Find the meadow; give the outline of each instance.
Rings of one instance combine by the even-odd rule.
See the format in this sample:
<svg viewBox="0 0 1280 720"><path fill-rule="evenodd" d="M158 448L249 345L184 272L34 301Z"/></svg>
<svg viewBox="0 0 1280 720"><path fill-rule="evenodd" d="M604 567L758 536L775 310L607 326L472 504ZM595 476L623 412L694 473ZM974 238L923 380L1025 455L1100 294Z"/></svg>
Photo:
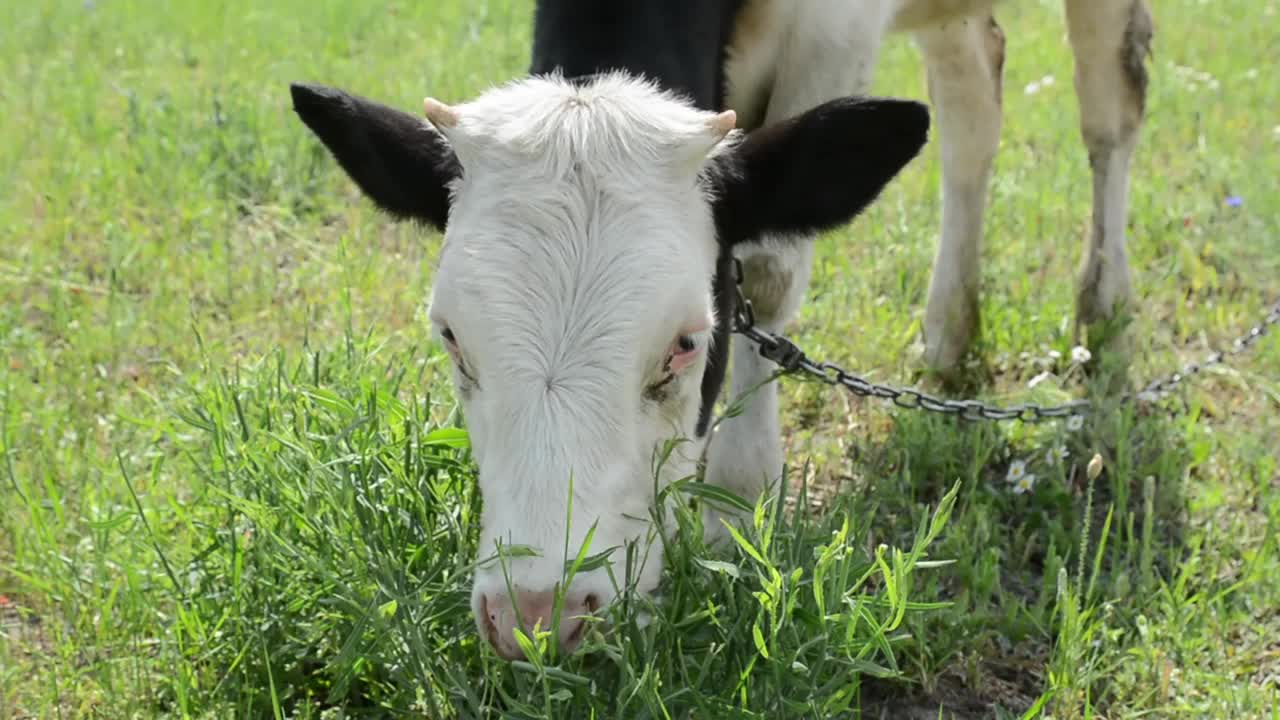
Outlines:
<svg viewBox="0 0 1280 720"><path fill-rule="evenodd" d="M531 3L502 0L411 2L54 0L0 4L0 667L0 718L458 717L1280 718L1280 332L1265 337L1250 354L1201 374L1155 406L1104 405L1083 424L960 423L784 377L783 409L790 468L784 494L761 497L735 545L705 548L695 513L681 513L660 600L630 599L575 657L499 663L475 635L467 595L480 503L441 348L430 342L422 314L440 237L389 222L365 201L290 110L289 81L330 83L411 111L429 94L452 103L519 74L527 64ZM1280 14L1276 0L1159 1L1148 115L1134 167L1129 247L1140 305L1132 321L1134 385L1226 346L1280 297L1280 89L1275 81ZM1097 358L1072 358L1072 280L1087 235L1090 189L1059 2L1004 2L999 17L1008 38L1004 129L987 224L979 397L1004 403L1098 397ZM889 383L918 382L917 342L940 216L938 147L933 141L862 218L821 240L808 304L790 333L809 352ZM924 99L921 61L907 37L888 42L874 91ZM671 491L699 495L694 482Z"/></svg>

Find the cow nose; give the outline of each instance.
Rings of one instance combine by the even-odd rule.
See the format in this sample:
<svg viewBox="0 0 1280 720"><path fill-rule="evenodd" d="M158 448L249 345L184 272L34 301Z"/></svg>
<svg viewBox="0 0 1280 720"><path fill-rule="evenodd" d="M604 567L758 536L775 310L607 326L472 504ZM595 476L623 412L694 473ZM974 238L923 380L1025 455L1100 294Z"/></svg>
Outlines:
<svg viewBox="0 0 1280 720"><path fill-rule="evenodd" d="M481 610L488 640L500 657L507 660L523 659L524 655L514 635L517 623L531 641L535 624L540 632L551 631L554 596L552 591L531 592L517 591L513 605L510 595L504 592L481 595ZM593 593L569 593L564 597L557 641L561 653L569 654L579 645L586 628L585 616L592 614L598 607L598 597Z"/></svg>

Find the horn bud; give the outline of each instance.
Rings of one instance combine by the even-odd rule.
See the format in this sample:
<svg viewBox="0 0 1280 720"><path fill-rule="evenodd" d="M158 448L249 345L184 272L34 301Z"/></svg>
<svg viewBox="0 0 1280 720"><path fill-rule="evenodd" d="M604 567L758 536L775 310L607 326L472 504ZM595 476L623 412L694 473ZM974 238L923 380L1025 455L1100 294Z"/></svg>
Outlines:
<svg viewBox="0 0 1280 720"><path fill-rule="evenodd" d="M736 113L732 110L726 110L712 117L708 122L709 127L715 135L721 138L728 135L736 126Z"/></svg>
<svg viewBox="0 0 1280 720"><path fill-rule="evenodd" d="M424 114L431 123L440 129L457 127L459 121L459 115L455 109L431 97L426 97L424 101Z"/></svg>

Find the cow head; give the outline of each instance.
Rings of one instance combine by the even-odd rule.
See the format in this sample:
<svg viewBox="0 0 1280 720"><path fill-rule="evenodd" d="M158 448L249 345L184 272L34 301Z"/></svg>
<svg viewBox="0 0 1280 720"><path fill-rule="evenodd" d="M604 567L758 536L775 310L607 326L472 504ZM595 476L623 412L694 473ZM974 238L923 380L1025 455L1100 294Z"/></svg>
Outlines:
<svg viewBox="0 0 1280 720"><path fill-rule="evenodd" d="M452 362L453 379L470 434L483 502L480 556L490 556L498 544L526 546L536 551L479 569L474 577L473 606L479 628L503 658L519 657L513 628L551 625L553 593L593 525L592 553L647 539L656 488L692 473L699 449L701 386L710 353L724 353L723 318L712 299L717 266L734 244L768 235L800 242L855 217L926 141L928 112L916 102L866 98L834 100L788 121L745 134L734 128L734 114L703 111L645 81L615 73L576 81L550 76L524 78L452 107L428 98L422 118L329 87L293 85L294 109L371 201L397 218L416 220L445 233L429 304L430 323ZM559 642L572 648L582 631L581 616L612 602L618 589L605 568L578 574L564 591ZM635 577L642 592L657 587L662 553L640 552L645 561ZM654 457L674 440L687 439L659 466Z"/></svg>

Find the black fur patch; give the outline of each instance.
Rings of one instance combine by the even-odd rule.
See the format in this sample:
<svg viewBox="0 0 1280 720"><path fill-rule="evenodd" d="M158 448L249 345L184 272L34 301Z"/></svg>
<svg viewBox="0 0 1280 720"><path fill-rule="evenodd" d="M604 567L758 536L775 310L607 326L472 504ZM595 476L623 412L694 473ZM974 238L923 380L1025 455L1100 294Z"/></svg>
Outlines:
<svg viewBox="0 0 1280 720"><path fill-rule="evenodd" d="M732 263L732 250L726 245L721 245L717 260L715 276L712 281L713 301L717 322L713 330L711 344L701 386L701 405L695 432L698 438L704 437L708 431L713 409L722 387L728 365L729 351L732 338L733 319L736 308L735 279Z"/></svg>
<svg viewBox="0 0 1280 720"><path fill-rule="evenodd" d="M448 184L463 172L454 154L442 137L421 118L385 105L326 86L295 83L290 86L294 111L324 144L350 177L375 204L398 219L413 219L443 231L447 222L449 207Z"/></svg>
<svg viewBox="0 0 1280 720"><path fill-rule="evenodd" d="M927 140L930 118L926 105L914 101L878 98L843 98L829 101L793 118L753 131L733 152L720 156L707 176L714 194L715 219L721 243L731 246L765 235L809 235L845 225L872 203L889 181L918 153Z"/></svg>
<svg viewBox="0 0 1280 720"><path fill-rule="evenodd" d="M606 2L599 0L540 0L535 8L531 74L543 74L557 71L569 78L583 77L613 70L622 70L657 81L662 88L684 96L701 109L719 109L724 100L724 57L733 22L743 0L649 0L645 2Z"/></svg>

